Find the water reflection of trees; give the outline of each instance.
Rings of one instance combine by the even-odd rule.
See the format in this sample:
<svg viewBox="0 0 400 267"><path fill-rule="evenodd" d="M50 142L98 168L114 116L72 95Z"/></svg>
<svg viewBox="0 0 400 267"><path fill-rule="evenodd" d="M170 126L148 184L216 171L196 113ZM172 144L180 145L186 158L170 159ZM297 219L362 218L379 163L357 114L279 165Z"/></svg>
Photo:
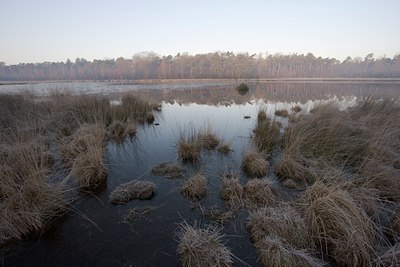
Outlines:
<svg viewBox="0 0 400 267"><path fill-rule="evenodd" d="M170 89L152 90L140 90L136 92L141 98L152 101L159 102L164 101L168 102L173 101L184 104L188 103L209 104L213 105L234 103L240 104L257 99L263 99L267 101L298 102L305 102L309 100L322 99L326 99L333 96L342 97L349 96L364 97L369 96L390 98L399 97L400 91L400 84L392 83L381 83L379 84L373 83L277 83L257 83L249 84L250 91L245 95L240 95L234 86L219 86L203 88Z"/></svg>

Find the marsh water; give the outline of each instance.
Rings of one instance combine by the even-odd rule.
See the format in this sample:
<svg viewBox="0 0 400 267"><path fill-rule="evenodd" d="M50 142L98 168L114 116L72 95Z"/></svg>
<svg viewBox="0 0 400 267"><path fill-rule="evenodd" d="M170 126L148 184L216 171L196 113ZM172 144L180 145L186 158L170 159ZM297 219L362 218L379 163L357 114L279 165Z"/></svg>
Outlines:
<svg viewBox="0 0 400 267"><path fill-rule="evenodd" d="M239 94L233 81L203 83L134 84L96 83L50 83L0 86L0 92L19 92L28 91L38 98L55 93L90 94L107 94L116 105L123 93L132 91L141 98L162 104L162 111L158 112L154 124L140 126L136 136L120 144L109 143L107 149L108 179L106 184L94 194L82 195L72 204L68 213L43 232L12 243L2 248L0 262L5 266L179 266L177 233L180 223L203 225L217 223L212 217L205 215L203 211L211 208L223 211L227 209L220 196L221 176L225 173L238 173L242 185L251 178L241 171L242 154L251 146L251 138L258 111L263 108L272 118L276 109L288 109L298 104L306 114L317 104L332 101L343 110L356 104L357 100L369 96L376 98L400 96L400 82L385 83L367 82L348 83L340 82L292 82L249 82L250 91L245 94ZM194 129L200 130L210 128L226 143L230 144L232 151L226 155L215 151L203 151L200 160L196 164L184 163L183 175L175 179L153 175L150 170L157 164L178 161L177 148L180 133ZM225 236L223 240L235 256L235 266L259 266L258 257L251 242L246 226L247 212L242 209L224 223L222 232ZM137 179L153 181L157 186L154 197L149 200L134 200L125 205L114 205L109 202L109 195L117 185ZM180 185L193 174L201 171L208 179L208 189L206 197L200 204L191 202L180 193ZM265 178L275 185L282 199L290 198L290 193L282 189L272 168ZM148 207L148 212L130 220L126 217L132 209L139 209ZM287 123L287 118L276 117L282 124L282 134ZM279 150L272 159L272 166L279 157Z"/></svg>

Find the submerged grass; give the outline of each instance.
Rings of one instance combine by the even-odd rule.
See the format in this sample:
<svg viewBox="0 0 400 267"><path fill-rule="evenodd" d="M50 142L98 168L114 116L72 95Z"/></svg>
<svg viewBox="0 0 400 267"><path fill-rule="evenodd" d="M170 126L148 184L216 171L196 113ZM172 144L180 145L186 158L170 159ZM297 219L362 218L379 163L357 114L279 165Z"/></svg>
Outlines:
<svg viewBox="0 0 400 267"><path fill-rule="evenodd" d="M207 266L218 266L225 267L233 265L233 255L230 251L224 244L222 241L223 236L221 233L221 229L209 225L202 228L195 227L188 225L186 222L181 224L178 234L179 241L178 248L178 253L181 259L182 265L186 267L190 267L194 266L198 267Z"/></svg>
<svg viewBox="0 0 400 267"><path fill-rule="evenodd" d="M162 163L156 166L155 166L151 169L151 173L154 175L161 176L167 176L171 178L177 178L181 176L183 171L183 167L180 163L166 162L167 163Z"/></svg>
<svg viewBox="0 0 400 267"><path fill-rule="evenodd" d="M157 186L153 182L147 181L134 180L130 182L119 185L111 192L110 197L110 202L113 204L125 204L134 199L150 199L153 195Z"/></svg>

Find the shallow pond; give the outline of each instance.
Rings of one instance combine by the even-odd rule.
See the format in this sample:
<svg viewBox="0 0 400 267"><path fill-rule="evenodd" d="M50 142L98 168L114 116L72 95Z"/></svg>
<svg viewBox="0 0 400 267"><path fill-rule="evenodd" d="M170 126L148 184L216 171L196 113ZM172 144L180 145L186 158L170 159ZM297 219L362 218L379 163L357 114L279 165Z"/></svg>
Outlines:
<svg viewBox="0 0 400 267"><path fill-rule="evenodd" d="M342 110L355 105L358 98L370 95L377 97L399 97L400 84L320 84L316 83L304 84L259 83L250 85L250 91L245 95L240 95L231 85L215 84L206 87L190 86L179 88L142 88L136 92L140 97L162 102L162 112L157 113L155 124L140 127L135 138L126 141L120 145L109 143L106 159L109 169L108 183L95 194L83 196L73 203L73 208L50 229L39 236L29 237L19 242L15 242L2 250L2 263L6 266L180 266L177 251L177 231L181 222L201 225L216 223L214 219L203 214L198 204L193 203L180 193L180 185L193 174L201 171L208 179L208 189L206 197L201 203L202 209L213 208L225 211L226 207L220 197L221 177L224 173L231 172L239 174L242 185L250 179L241 169L242 155L251 145L251 137L258 111L262 109L272 118L276 109L288 109L298 104L305 113L319 103L333 100ZM195 129L199 130L211 128L225 143L229 143L232 150L229 154L222 154L217 151L203 151L199 163L183 163L184 169L182 177L174 179L153 175L150 170L156 165L165 162L174 162L178 161L177 144L181 133ZM226 221L223 228L224 240L235 256L235 266L259 266L258 257L250 240L246 226L247 212L241 209L233 218ZM117 185L136 179L152 181L157 185L155 196L149 200L134 200L125 205L114 205L109 202L109 195ZM129 221L126 217L133 208L145 208L145 213ZM119 91L130 91L128 90L100 91L118 102L120 96ZM266 178L279 189L280 185L272 168ZM287 118L276 117L282 124L281 132L287 124ZM280 190L280 198L284 199L290 197L287 192Z"/></svg>

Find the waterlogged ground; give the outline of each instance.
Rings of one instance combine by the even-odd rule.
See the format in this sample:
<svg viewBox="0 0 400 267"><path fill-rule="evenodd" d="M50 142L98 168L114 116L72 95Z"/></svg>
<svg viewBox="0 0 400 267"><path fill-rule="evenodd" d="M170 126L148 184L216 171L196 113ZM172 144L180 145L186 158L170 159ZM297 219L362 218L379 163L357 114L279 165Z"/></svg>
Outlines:
<svg viewBox="0 0 400 267"><path fill-rule="evenodd" d="M109 169L108 183L95 194L80 197L72 206L70 211L42 235L28 237L24 240L12 244L2 250L0 261L4 266L180 266L179 259L176 251L178 243L176 234L180 223L184 222L201 225L217 222L212 218L203 214L202 209L212 208L224 211L226 207L220 196L221 174L233 172L239 174L241 183L245 183L250 179L240 169L243 152L250 147L252 131L255 125L257 114L260 109L266 110L268 115L272 117L276 109L288 109L298 104L304 112L308 112L317 104L333 100L342 110L355 105L358 98L368 95L393 97L399 95L399 84L369 86L363 91L358 87L344 86L355 90L336 90L337 94L332 94L337 85L328 85L335 88L324 88L319 91L317 85L284 85L258 85L250 86L250 92L242 96L230 86L213 84L208 88L186 87L156 90L144 89L138 93L142 97L162 101L162 112L157 113L155 124L142 126L138 130L136 137L119 145L109 143L106 159ZM226 143L230 144L233 151L227 154L222 154L217 151L203 151L199 162L195 164L184 163L183 175L176 179L152 175L151 168L160 163L178 161L177 144L181 132L186 132L193 129L200 130L210 128ZM247 214L243 209L225 223L223 240L235 256L235 266L259 266L258 257L250 240L246 226ZM114 205L109 202L109 195L119 184L138 179L154 182L157 187L155 195L151 200L134 200L125 205ZM180 185L198 170L208 178L208 190L205 199L200 203L202 208L188 200L180 192ZM273 171L270 171L266 178L277 187L281 199L290 198L290 192L283 191ZM130 211L135 208L146 212L133 220L125 219ZM282 124L282 133L287 123L287 118L276 117ZM118 104L119 95L114 92L111 98ZM279 151L275 151L272 163L279 157Z"/></svg>

